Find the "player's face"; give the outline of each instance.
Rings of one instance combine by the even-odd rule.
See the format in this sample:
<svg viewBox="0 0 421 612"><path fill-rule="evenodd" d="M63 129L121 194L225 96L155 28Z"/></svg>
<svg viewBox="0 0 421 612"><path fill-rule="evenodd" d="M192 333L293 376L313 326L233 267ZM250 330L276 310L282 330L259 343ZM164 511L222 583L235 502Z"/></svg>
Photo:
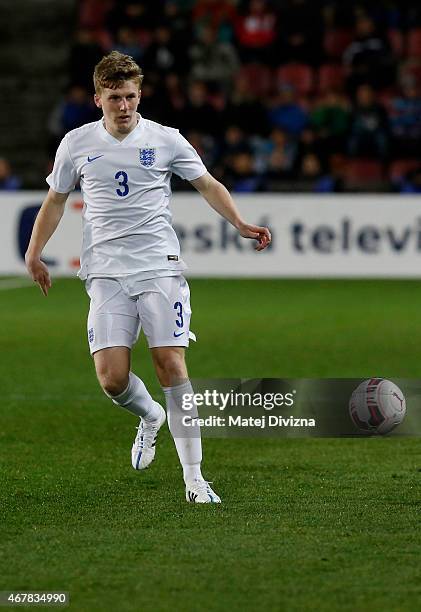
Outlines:
<svg viewBox="0 0 421 612"><path fill-rule="evenodd" d="M121 135L127 134L133 130L137 123L136 111L140 100L140 92L137 84L132 81L125 81L122 87L115 89L104 88L99 95L95 93L95 104L103 111L106 127L112 134Z"/></svg>

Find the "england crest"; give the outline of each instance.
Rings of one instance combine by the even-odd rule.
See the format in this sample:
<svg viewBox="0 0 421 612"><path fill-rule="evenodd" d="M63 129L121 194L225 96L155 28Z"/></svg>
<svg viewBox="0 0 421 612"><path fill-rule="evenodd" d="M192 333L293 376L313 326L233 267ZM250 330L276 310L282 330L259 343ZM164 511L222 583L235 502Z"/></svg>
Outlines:
<svg viewBox="0 0 421 612"><path fill-rule="evenodd" d="M139 154L140 164L145 167L152 167L156 160L156 149L154 148L142 148L140 149L139 150Z"/></svg>

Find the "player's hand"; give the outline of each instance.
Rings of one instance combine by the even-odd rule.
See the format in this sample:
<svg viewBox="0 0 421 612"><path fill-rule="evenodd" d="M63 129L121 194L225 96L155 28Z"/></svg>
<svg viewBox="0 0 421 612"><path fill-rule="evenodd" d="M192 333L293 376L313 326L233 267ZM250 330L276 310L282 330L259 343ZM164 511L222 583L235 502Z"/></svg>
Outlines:
<svg viewBox="0 0 421 612"><path fill-rule="evenodd" d="M265 249L271 242L271 234L268 228L245 223L241 223L238 229L241 236L245 238L255 239L258 243L255 248L257 251L261 251Z"/></svg>
<svg viewBox="0 0 421 612"><path fill-rule="evenodd" d="M48 295L48 291L51 287L51 280L49 272L47 266L38 258L33 258L27 255L26 254L25 259L26 265L29 273L32 278L39 286L44 295L47 296Z"/></svg>

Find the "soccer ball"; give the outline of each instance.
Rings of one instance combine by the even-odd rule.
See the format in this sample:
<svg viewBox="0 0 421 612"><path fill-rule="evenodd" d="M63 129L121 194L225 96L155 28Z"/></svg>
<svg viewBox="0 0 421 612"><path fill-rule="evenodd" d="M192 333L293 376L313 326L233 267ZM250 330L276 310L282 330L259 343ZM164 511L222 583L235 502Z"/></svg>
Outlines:
<svg viewBox="0 0 421 612"><path fill-rule="evenodd" d="M351 418L354 423L359 429L369 433L373 433L382 435L389 432L403 421L406 413L406 405L405 398L399 387L389 380L378 378L371 378L361 383L352 393L349 404L349 410Z"/></svg>

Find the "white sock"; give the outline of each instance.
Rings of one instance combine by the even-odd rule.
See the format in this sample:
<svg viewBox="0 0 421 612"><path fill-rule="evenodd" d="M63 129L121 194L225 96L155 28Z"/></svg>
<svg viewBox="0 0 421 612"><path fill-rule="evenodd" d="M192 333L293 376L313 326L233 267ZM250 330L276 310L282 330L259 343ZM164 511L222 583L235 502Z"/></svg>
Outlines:
<svg viewBox="0 0 421 612"><path fill-rule="evenodd" d="M174 440L179 459L183 469L183 476L186 483L196 479L203 479L201 472L202 449L201 442L201 435L199 425L189 426L184 426L182 420L183 416L190 416L194 418L198 417L198 412L195 403L190 410L183 409L183 395L188 394L190 399L194 394L190 381L188 380L182 384L172 387L164 387L163 389L166 399L168 423L169 428Z"/></svg>
<svg viewBox="0 0 421 612"><path fill-rule="evenodd" d="M141 379L137 377L134 373L130 372L129 375L129 382L127 388L120 394L116 396L109 395L113 402L114 403L124 408L137 416L149 421L158 419L159 415L159 409L156 402L152 398Z"/></svg>

